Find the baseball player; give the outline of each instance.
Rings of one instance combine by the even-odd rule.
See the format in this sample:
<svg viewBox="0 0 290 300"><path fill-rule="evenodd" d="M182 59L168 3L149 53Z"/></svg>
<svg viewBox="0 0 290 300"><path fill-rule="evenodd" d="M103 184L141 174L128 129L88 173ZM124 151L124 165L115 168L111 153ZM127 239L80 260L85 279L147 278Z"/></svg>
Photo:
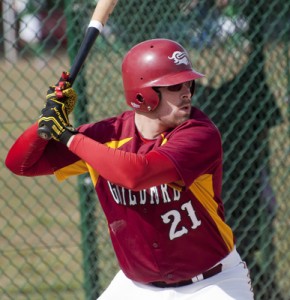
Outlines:
<svg viewBox="0 0 290 300"><path fill-rule="evenodd" d="M99 299L104 300L155 300L222 299L251 300L253 296L248 269L236 250L233 232L225 222L223 205L221 197L222 179L222 150L220 133L210 119L196 107L191 106L191 99L194 93L196 80L204 76L193 69L186 51L182 46L174 41L165 39L152 39L134 46L126 55L122 64L122 76L126 102L132 109L115 116L95 123L82 125L75 129L70 124L68 115L72 110L77 96L67 81L68 73L63 73L62 80L48 91L46 104L38 121L27 129L16 141L7 155L6 166L17 175L33 176L54 174L59 180L84 173L89 173L106 217L113 246L121 269ZM37 136L38 126L46 125L54 138L48 141Z"/></svg>

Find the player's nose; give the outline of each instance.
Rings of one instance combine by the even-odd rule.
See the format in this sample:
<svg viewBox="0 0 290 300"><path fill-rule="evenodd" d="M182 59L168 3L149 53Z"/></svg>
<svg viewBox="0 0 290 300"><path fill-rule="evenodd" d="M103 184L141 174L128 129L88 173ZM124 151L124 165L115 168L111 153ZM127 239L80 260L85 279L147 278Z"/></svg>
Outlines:
<svg viewBox="0 0 290 300"><path fill-rule="evenodd" d="M183 84L181 91L182 98L187 98L191 99L191 86L190 82L187 82Z"/></svg>

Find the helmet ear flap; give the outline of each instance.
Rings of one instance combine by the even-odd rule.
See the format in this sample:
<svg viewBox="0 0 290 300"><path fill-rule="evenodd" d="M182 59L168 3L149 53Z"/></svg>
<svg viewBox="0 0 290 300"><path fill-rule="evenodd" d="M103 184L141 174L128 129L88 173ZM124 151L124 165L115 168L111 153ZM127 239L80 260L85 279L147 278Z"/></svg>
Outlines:
<svg viewBox="0 0 290 300"><path fill-rule="evenodd" d="M145 87L147 88L142 88L139 92L135 91L135 92L125 94L127 100L128 99L132 98L132 101L130 101L130 106L140 111L146 112L151 111L152 111L158 106L160 99L160 91L157 90L157 87L156 89L151 87Z"/></svg>
<svg viewBox="0 0 290 300"><path fill-rule="evenodd" d="M138 103L143 104L144 102L144 98L142 94L141 93L137 93L136 96L136 102L140 102Z"/></svg>
<svg viewBox="0 0 290 300"><path fill-rule="evenodd" d="M152 109L150 105L147 106L147 108L146 105L145 100L142 94L141 93L137 93L136 95L135 102L139 104L141 109L141 107L145 107L146 107L146 109L147 111L151 111Z"/></svg>

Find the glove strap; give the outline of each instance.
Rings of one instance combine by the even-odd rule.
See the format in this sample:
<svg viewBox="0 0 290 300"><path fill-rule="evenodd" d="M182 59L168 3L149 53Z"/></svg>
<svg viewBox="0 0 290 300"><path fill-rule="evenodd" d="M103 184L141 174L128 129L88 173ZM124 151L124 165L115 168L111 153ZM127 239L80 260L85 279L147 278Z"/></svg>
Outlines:
<svg viewBox="0 0 290 300"><path fill-rule="evenodd" d="M68 142L71 137L72 136L78 133L78 131L76 130L72 131L68 128L66 126L66 130L64 130L64 131L59 137L59 141L64 144L67 145Z"/></svg>

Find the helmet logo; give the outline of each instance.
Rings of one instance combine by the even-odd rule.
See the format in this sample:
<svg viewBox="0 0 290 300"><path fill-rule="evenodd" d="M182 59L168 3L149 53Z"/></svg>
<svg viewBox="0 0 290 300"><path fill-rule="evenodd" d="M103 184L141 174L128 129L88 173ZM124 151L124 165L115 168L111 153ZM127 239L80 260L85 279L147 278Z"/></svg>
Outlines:
<svg viewBox="0 0 290 300"><path fill-rule="evenodd" d="M176 65L180 65L183 64L188 65L189 63L187 56L185 52L177 51L175 51L170 58L169 56L167 57L171 60L174 60L174 62Z"/></svg>

